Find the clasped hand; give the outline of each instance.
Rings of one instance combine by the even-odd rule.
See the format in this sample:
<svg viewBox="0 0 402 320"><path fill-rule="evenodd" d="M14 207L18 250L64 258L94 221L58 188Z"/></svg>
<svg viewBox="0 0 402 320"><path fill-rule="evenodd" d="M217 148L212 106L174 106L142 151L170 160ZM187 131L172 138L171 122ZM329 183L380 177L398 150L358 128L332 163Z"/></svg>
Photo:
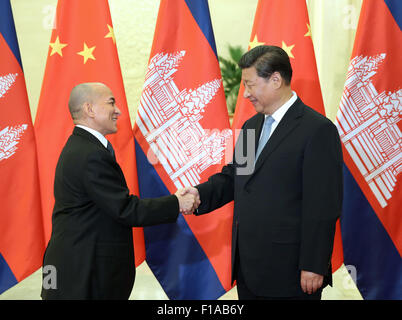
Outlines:
<svg viewBox="0 0 402 320"><path fill-rule="evenodd" d="M183 214L191 214L197 209L201 202L200 199L199 193L197 189L193 187L188 187L181 189L177 190L175 194L178 199L179 203L180 211Z"/></svg>

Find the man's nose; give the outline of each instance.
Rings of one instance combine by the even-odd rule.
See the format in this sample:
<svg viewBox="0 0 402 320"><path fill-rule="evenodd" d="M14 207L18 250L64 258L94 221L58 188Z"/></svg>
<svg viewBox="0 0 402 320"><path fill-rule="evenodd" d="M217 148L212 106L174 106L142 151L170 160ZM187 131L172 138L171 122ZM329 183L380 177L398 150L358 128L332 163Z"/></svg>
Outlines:
<svg viewBox="0 0 402 320"><path fill-rule="evenodd" d="M119 115L121 115L121 111L120 110L117 106L116 104L114 112L115 113Z"/></svg>
<svg viewBox="0 0 402 320"><path fill-rule="evenodd" d="M245 86L244 90L243 97L247 99L248 98L250 97L250 94L247 88Z"/></svg>

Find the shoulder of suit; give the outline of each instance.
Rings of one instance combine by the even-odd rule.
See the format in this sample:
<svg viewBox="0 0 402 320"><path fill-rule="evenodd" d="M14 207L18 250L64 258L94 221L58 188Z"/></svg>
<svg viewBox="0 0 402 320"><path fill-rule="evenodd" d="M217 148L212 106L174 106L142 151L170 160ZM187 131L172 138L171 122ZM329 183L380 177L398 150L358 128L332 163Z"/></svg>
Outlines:
<svg viewBox="0 0 402 320"><path fill-rule="evenodd" d="M88 132L88 136L84 134L75 134L73 133L68 140L63 150L63 155L72 161L76 163L80 162L81 163L86 162L93 157L97 158L101 157L107 159L109 154L109 152L95 137L91 137Z"/></svg>
<svg viewBox="0 0 402 320"><path fill-rule="evenodd" d="M72 137L76 137L74 139L82 144L89 146L87 147L91 146L94 148L98 148L102 150L106 149L105 147L100 140L91 133L81 128L77 127L75 127L73 132Z"/></svg>
<svg viewBox="0 0 402 320"><path fill-rule="evenodd" d="M78 135L72 135L69 140L71 140L71 142L78 146L85 146L87 150L88 149L100 149L103 147L104 150L105 148L99 143L98 143L93 139L87 139L89 138L84 136Z"/></svg>
<svg viewBox="0 0 402 320"><path fill-rule="evenodd" d="M308 106L304 104L304 115L308 116L306 117L318 123L322 123L333 124L333 122L325 116Z"/></svg>
<svg viewBox="0 0 402 320"><path fill-rule="evenodd" d="M304 125L303 123L303 128L308 128L308 131L313 135L318 135L329 134L339 136L338 129L334 123L329 119L323 115L311 108L306 105L303 118Z"/></svg>
<svg viewBox="0 0 402 320"><path fill-rule="evenodd" d="M244 122L243 127L241 128L245 128L250 126L254 127L254 125L259 119L264 117L264 115L259 113L257 113L257 114L253 116Z"/></svg>

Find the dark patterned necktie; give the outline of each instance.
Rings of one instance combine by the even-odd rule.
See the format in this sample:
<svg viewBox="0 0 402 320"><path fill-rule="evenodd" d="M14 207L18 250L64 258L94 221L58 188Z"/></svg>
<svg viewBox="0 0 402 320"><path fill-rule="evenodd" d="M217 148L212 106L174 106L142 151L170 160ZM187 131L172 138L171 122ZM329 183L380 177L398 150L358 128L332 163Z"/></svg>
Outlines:
<svg viewBox="0 0 402 320"><path fill-rule="evenodd" d="M108 140L107 145L107 150L110 152L114 159L116 159L115 157L115 153L113 148L110 142Z"/></svg>

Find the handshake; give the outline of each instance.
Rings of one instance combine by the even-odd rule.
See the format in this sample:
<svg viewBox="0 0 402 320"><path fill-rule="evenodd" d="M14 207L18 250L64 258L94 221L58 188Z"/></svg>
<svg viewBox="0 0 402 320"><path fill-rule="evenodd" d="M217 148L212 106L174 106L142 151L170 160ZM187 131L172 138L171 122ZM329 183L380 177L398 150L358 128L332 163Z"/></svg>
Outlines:
<svg viewBox="0 0 402 320"><path fill-rule="evenodd" d="M193 214L193 213L199 206L201 202L199 193L197 189L193 187L188 187L181 189L177 190L175 194L178 199L179 203L180 211L183 214Z"/></svg>

